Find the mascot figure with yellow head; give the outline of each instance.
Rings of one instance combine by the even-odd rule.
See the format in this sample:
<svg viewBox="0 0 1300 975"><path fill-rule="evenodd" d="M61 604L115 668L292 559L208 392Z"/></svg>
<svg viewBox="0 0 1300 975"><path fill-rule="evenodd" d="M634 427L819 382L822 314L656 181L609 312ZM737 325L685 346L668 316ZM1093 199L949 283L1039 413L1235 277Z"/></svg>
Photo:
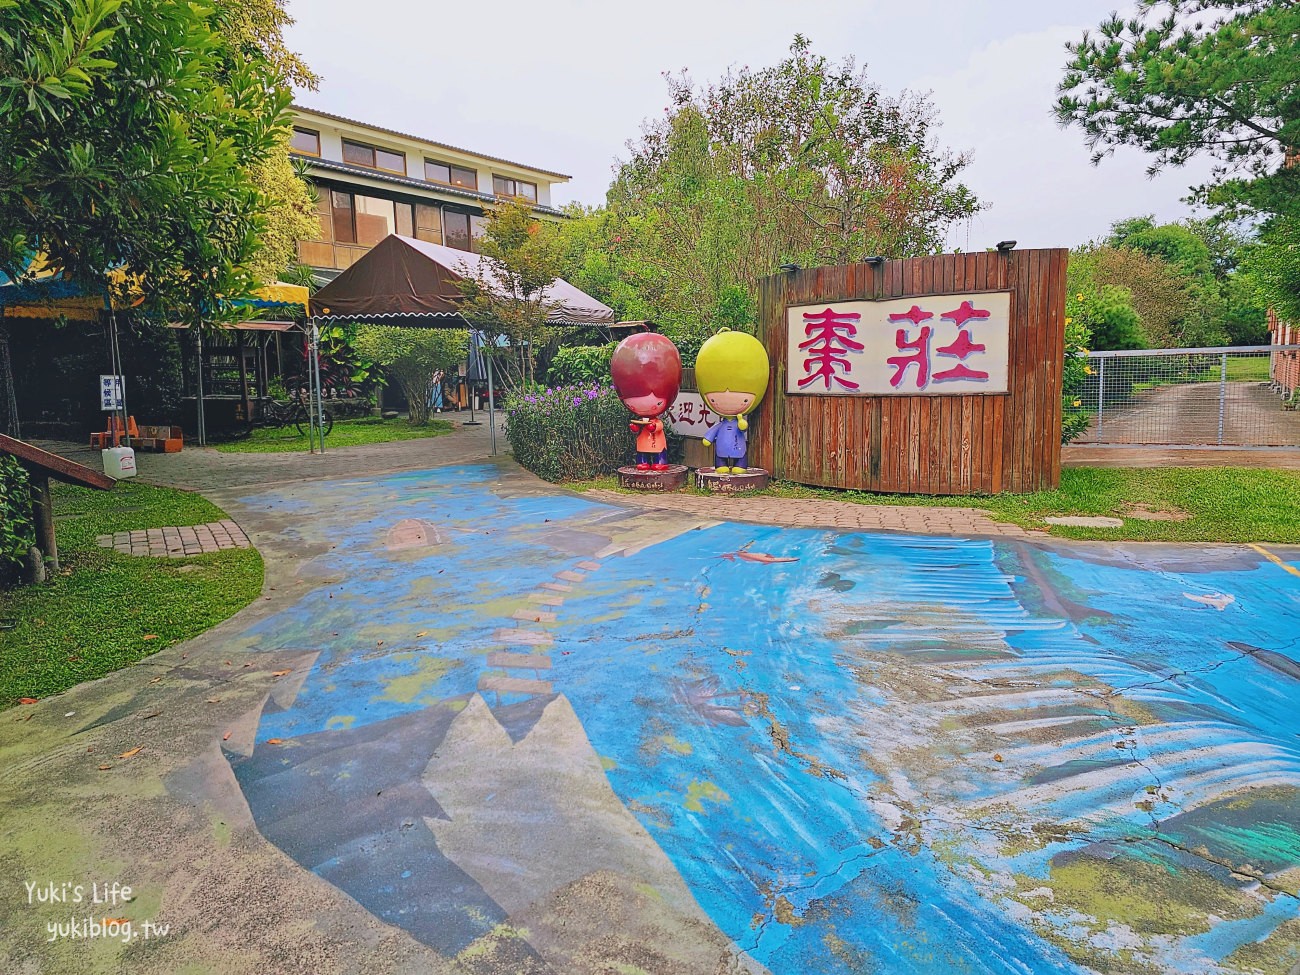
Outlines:
<svg viewBox="0 0 1300 975"><path fill-rule="evenodd" d="M769 373L769 360L763 344L756 338L746 333L733 331L724 328L704 343L696 359L695 374L697 388L706 405L722 419L708 431L704 443L715 447L716 474L744 474L747 470L747 415L755 408L766 391Z"/></svg>

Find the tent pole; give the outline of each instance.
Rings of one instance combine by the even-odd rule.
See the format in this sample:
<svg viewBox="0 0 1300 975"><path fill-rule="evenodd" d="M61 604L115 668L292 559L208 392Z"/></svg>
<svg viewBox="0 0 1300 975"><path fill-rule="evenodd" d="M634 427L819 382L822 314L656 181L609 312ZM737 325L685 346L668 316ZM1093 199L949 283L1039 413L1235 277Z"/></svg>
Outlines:
<svg viewBox="0 0 1300 975"><path fill-rule="evenodd" d="M494 457L497 453L495 417L495 397L493 373L491 355L484 356L487 374L489 397L489 424L491 431L491 453Z"/></svg>
<svg viewBox="0 0 1300 975"><path fill-rule="evenodd" d="M312 361L315 389L316 404L315 402L316 413L314 419L318 423L319 451L323 455L325 451L324 438L323 391L321 383L319 349L319 329L317 321L313 318L312 325Z"/></svg>
<svg viewBox="0 0 1300 975"><path fill-rule="evenodd" d="M316 319L312 318L308 326L304 331L304 338L307 348L308 410L309 414L309 452L314 454L316 450L315 382L315 375L313 366L314 344L312 337ZM299 402L301 401L301 390L298 390L297 395Z"/></svg>
<svg viewBox="0 0 1300 975"><path fill-rule="evenodd" d="M203 366L202 326L200 324L195 330L197 354L197 380L196 417L198 441L200 446L206 446L206 426L204 406Z"/></svg>
<svg viewBox="0 0 1300 975"><path fill-rule="evenodd" d="M110 321L110 352L111 368L115 377L120 376L120 380L114 379L117 387L119 405L121 417L121 428L126 446L131 447L131 442L128 424L128 412L126 402L124 369L121 357L116 320L110 296L107 302ZM115 436L113 446L118 446Z"/></svg>

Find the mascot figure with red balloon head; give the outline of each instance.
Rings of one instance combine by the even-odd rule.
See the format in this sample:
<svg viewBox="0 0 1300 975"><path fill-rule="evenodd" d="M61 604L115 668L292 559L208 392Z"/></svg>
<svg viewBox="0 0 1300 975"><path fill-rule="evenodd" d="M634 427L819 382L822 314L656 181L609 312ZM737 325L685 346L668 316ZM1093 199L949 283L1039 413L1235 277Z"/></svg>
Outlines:
<svg viewBox="0 0 1300 975"><path fill-rule="evenodd" d="M678 394L682 378L682 368L680 356L674 344L665 336L650 332L639 332L622 341L614 351L610 367L613 384L620 399L634 416L629 428L636 434L637 472L668 472L666 431L662 416L670 409Z"/></svg>

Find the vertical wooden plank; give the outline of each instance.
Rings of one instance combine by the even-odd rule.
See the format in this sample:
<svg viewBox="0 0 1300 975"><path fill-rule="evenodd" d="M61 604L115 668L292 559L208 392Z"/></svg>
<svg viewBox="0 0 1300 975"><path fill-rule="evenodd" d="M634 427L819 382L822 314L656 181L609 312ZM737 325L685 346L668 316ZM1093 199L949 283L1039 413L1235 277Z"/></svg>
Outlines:
<svg viewBox="0 0 1300 975"><path fill-rule="evenodd" d="M885 412L885 422L881 425L888 428L887 441L883 447L884 455L882 484L886 490L897 491L902 480L907 446L905 420L902 410L905 404L898 396L883 396L880 401ZM887 263L886 296L892 298L900 296L904 289L904 263L896 260Z"/></svg>
<svg viewBox="0 0 1300 975"><path fill-rule="evenodd" d="M1042 488L1050 478L1050 453L1048 449L1048 431L1054 411L1048 395L1052 348L1050 320L1050 265L1051 251L1037 249L1034 253L1038 304L1036 347L1040 352L1034 370L1034 388L1037 404L1032 457L1032 472L1026 482L1027 489L1037 490Z"/></svg>
<svg viewBox="0 0 1300 975"><path fill-rule="evenodd" d="M1059 247L1052 251L1052 264L1049 269L1048 296L1048 327L1052 344L1050 353L1048 379L1048 397L1050 401L1050 418L1047 431L1049 458L1046 487L1057 487L1061 485L1061 371L1065 354L1065 281L1066 263L1071 252Z"/></svg>
<svg viewBox="0 0 1300 975"><path fill-rule="evenodd" d="M1035 377L1041 354L1039 346L1039 306L1041 298L1037 279L1038 251L1022 251L1015 272L1019 288L1024 292L1024 310L1019 359L1019 393L1021 397L1017 411L1017 480L1013 481L1014 489L1020 491L1031 489L1035 434L1039 417L1039 399Z"/></svg>
<svg viewBox="0 0 1300 975"><path fill-rule="evenodd" d="M958 456L954 434L954 419L960 415L961 397L953 395L938 396L940 407L938 417L938 449L934 475L935 492L944 495L952 493L957 482L957 472ZM944 295L954 294L957 258L953 255L943 255L936 259L938 264L934 289ZM940 306L933 308L937 317L953 307L946 298ZM947 367L948 363L941 365L936 361L932 367L937 370Z"/></svg>
<svg viewBox="0 0 1300 975"><path fill-rule="evenodd" d="M1045 471L1051 466L1045 448L1044 432L1050 423L1050 403L1046 397L1048 371L1050 358L1050 334L1047 309L1048 263L1050 252L1039 249L1031 253L1031 278L1034 297L1034 343L1035 355L1032 365L1030 389L1034 400L1033 424L1029 431L1028 466L1023 483L1024 490L1038 490L1043 483Z"/></svg>
<svg viewBox="0 0 1300 975"><path fill-rule="evenodd" d="M1005 489L1007 457L1004 424L1008 405L1011 399L1011 395L999 395L994 397L992 424L993 437L989 446L990 489L992 493L998 493ZM999 256L984 252L975 256L974 279L980 290L998 290L1002 282L996 266L1002 263ZM1011 339L1014 343L1015 299L1012 294L1010 305L1010 320L1009 325ZM1009 360L1009 385L1011 381L1013 362ZM1008 356L1014 356L1013 348Z"/></svg>
<svg viewBox="0 0 1300 975"><path fill-rule="evenodd" d="M927 490L928 445L926 441L928 422L928 403L918 396L907 396L908 410L909 465L907 473L908 492L923 493ZM907 297L914 297L924 292L924 259L910 259L908 265Z"/></svg>

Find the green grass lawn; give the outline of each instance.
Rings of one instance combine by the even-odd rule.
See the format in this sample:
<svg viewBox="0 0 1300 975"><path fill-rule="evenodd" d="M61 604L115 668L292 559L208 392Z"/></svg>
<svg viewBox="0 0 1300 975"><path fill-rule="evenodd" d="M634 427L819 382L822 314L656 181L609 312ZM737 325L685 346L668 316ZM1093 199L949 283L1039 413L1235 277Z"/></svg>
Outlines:
<svg viewBox="0 0 1300 975"><path fill-rule="evenodd" d="M376 416L357 419L336 421L325 443L326 449L434 437L451 432L455 426L447 420L431 419L426 426L412 426L404 419L384 420ZM308 451L310 447L308 435L299 434L293 426L282 428L256 428L247 439L236 440L216 445L217 451L226 452L253 453Z"/></svg>
<svg viewBox="0 0 1300 975"><path fill-rule="evenodd" d="M1193 542L1262 542L1300 544L1300 471L1264 470L1245 468L1173 468L1143 469L1065 468L1059 490L1020 495L941 497L844 491L782 483L749 495L797 498L824 498L868 504L974 507L989 511L999 520L1029 528L1050 530L1051 535L1076 539ZM1097 515L1124 518L1122 528L1079 528L1044 524L1042 517L1061 515ZM1190 515L1183 521L1157 521L1129 517L1133 506ZM569 485L575 489L618 488L615 477Z"/></svg>
<svg viewBox="0 0 1300 975"><path fill-rule="evenodd" d="M1269 382L1270 359L1268 355L1229 355L1226 364L1226 378L1228 382L1245 381ZM1197 375L1196 380L1202 382L1218 382L1224 377L1221 363L1216 361L1204 371Z"/></svg>
<svg viewBox="0 0 1300 975"><path fill-rule="evenodd" d="M25 697L42 698L134 663L171 644L191 638L236 613L259 595L263 577L262 557L252 548L179 559L127 556L97 546L95 536L125 530L198 524L223 519L226 513L196 494L126 481L107 493L54 484L54 503L62 573L47 585L0 592L0 617L17 618L17 628L0 633L0 708L12 705Z"/></svg>

